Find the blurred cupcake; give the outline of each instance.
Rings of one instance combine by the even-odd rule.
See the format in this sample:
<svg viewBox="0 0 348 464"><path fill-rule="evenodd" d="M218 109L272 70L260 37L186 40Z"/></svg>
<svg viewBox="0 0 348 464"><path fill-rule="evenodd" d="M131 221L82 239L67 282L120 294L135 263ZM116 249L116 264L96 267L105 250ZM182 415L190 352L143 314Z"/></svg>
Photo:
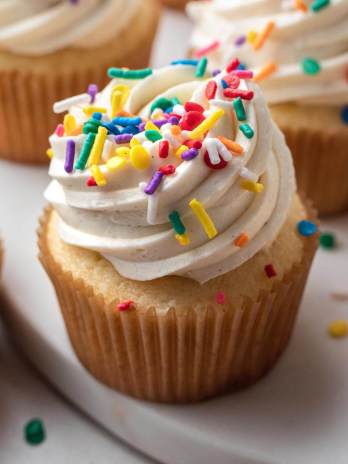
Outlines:
<svg viewBox="0 0 348 464"><path fill-rule="evenodd" d="M243 65L255 71L255 79L261 85L275 120L283 131L293 155L299 188L311 198L322 214L336 213L348 209L348 183L346 173L348 169L348 74L348 2L343 0L327 1L270 2L266 0L230 1L217 0L210 2L193 2L187 8L196 25L191 42L194 53L199 56L206 54L214 67L220 67L232 57L237 55Z"/></svg>
<svg viewBox="0 0 348 464"><path fill-rule="evenodd" d="M317 242L314 212L297 197L292 160L282 134L272 122L265 102L256 86L242 78L248 75L237 70L235 61L230 62L228 70L214 76L206 70L207 62L203 59L197 64L189 60L180 60L158 71L148 69L139 71L109 70L112 81L96 98L95 105L101 110L88 118L83 104L70 107L69 114L82 129L82 134L65 137L51 136L50 142L54 154L49 171L52 181L45 195L51 206L43 216L39 233L40 258L55 287L72 345L84 366L100 381L127 394L148 400L171 402L197 401L254 383L272 367L288 343ZM229 96L222 89L228 82Z"/></svg>
<svg viewBox="0 0 348 464"><path fill-rule="evenodd" d="M34 162L45 162L48 136L58 124L59 118L51 112L53 102L72 95L89 91L92 105L95 88L106 83L106 70L111 66L142 67L148 64L151 48L159 17L159 5L157 0L84 0L34 0L28 1L8 0L0 3L0 157L15 161ZM58 127L58 133L62 133L63 129Z"/></svg>
<svg viewBox="0 0 348 464"><path fill-rule="evenodd" d="M179 9L184 9L189 0L162 0L163 4L169 7Z"/></svg>

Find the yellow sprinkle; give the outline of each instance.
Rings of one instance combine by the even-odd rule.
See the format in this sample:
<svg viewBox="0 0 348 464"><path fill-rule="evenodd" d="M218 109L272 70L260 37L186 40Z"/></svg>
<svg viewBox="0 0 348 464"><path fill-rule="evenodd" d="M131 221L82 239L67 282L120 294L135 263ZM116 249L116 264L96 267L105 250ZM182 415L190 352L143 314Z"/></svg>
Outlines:
<svg viewBox="0 0 348 464"><path fill-rule="evenodd" d="M190 138L193 139L200 138L213 127L216 123L224 114L224 110L222 109L218 109L215 111L198 126L190 133Z"/></svg>
<svg viewBox="0 0 348 464"><path fill-rule="evenodd" d="M69 135L72 136L76 136L82 134L83 125L82 124L77 126L76 126L74 130L71 131Z"/></svg>
<svg viewBox="0 0 348 464"><path fill-rule="evenodd" d="M75 117L71 114L66 114L64 117L64 128L65 134L69 136L73 134L71 133L76 129L76 125L77 126Z"/></svg>
<svg viewBox="0 0 348 464"><path fill-rule="evenodd" d="M107 182L105 177L100 168L98 165L94 165L92 166L91 167L91 173L95 181L99 187L101 187L105 186Z"/></svg>
<svg viewBox="0 0 348 464"><path fill-rule="evenodd" d="M151 118L154 119L159 120L163 118L163 111L159 108L158 108L151 114Z"/></svg>
<svg viewBox="0 0 348 464"><path fill-rule="evenodd" d="M90 117L92 114L96 112L105 113L107 112L107 109L105 107L87 106L88 107L83 108L83 112L88 116Z"/></svg>
<svg viewBox="0 0 348 464"><path fill-rule="evenodd" d="M107 129L101 126L99 126L97 135L94 142L88 161L88 166L96 165L100 163L101 158L105 142L107 135Z"/></svg>
<svg viewBox="0 0 348 464"><path fill-rule="evenodd" d="M52 159L54 157L54 153L52 148L48 148L50 149L47 149L46 154L49 159Z"/></svg>
<svg viewBox="0 0 348 464"><path fill-rule="evenodd" d="M113 118L121 111L123 107L122 104L123 99L123 95L120 91L116 91L112 93L111 104L111 117Z"/></svg>
<svg viewBox="0 0 348 464"><path fill-rule="evenodd" d="M255 40L257 36L257 32L253 30L252 30L247 33L247 42L249 43L253 43Z"/></svg>
<svg viewBox="0 0 348 464"><path fill-rule="evenodd" d="M338 320L331 323L328 328L328 331L331 336L335 338L339 338L344 337L348 335L348 325L347 321L342 320Z"/></svg>
<svg viewBox="0 0 348 464"><path fill-rule="evenodd" d="M136 145L131 149L130 154L130 160L132 164L136 169L140 169L141 170L146 169L150 166L151 162L151 157L148 151L141 145Z"/></svg>
<svg viewBox="0 0 348 464"><path fill-rule="evenodd" d="M146 126L145 124L145 128L146 132L148 130L154 130L159 131L159 129L155 124L150 121L147 121Z"/></svg>
<svg viewBox="0 0 348 464"><path fill-rule="evenodd" d="M256 193L260 193L262 192L264 188L263 184L255 182L248 180L242 180L240 184L241 188Z"/></svg>
<svg viewBox="0 0 348 464"><path fill-rule="evenodd" d="M265 79L278 70L278 66L275 62L271 62L267 64L256 73L253 78L254 81L257 82L261 81Z"/></svg>
<svg viewBox="0 0 348 464"><path fill-rule="evenodd" d="M127 147L120 147L116 149L116 155L123 158L129 158L130 153L130 149Z"/></svg>
<svg viewBox="0 0 348 464"><path fill-rule="evenodd" d="M124 157L115 156L111 158L106 162L106 166L109 172L115 172L120 169L124 167L127 163L127 159Z"/></svg>
<svg viewBox="0 0 348 464"><path fill-rule="evenodd" d="M181 157L182 153L183 153L188 150L188 147L186 145L182 145L176 150L175 155L177 158L181 159Z"/></svg>
<svg viewBox="0 0 348 464"><path fill-rule="evenodd" d="M132 148L138 145L140 145L140 141L135 137L133 137L130 142L130 147Z"/></svg>
<svg viewBox="0 0 348 464"><path fill-rule="evenodd" d="M214 238L217 234L218 233L216 228L212 220L206 211L202 203L200 202L196 199L192 199L189 204L193 212L201 223L209 239L210 239Z"/></svg>
<svg viewBox="0 0 348 464"><path fill-rule="evenodd" d="M187 233L185 233L182 235L176 234L175 237L179 243L183 246L187 246L190 242L190 241L189 237Z"/></svg>
<svg viewBox="0 0 348 464"><path fill-rule="evenodd" d="M253 43L254 50L259 50L264 44L272 32L275 26L275 24L273 21L269 21L261 32L257 36L257 37Z"/></svg>

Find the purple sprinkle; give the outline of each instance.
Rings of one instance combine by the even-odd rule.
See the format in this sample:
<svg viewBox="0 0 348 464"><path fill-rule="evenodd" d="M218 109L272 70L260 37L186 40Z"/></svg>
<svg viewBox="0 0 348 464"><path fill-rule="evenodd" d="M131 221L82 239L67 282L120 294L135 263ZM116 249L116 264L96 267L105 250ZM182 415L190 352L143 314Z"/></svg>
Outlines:
<svg viewBox="0 0 348 464"><path fill-rule="evenodd" d="M147 195L152 195L156 190L159 186L164 175L161 171L156 171L151 179L145 188L144 191Z"/></svg>
<svg viewBox="0 0 348 464"><path fill-rule="evenodd" d="M177 117L173 116L171 116L168 120L169 123L173 125L178 125L179 123L179 121Z"/></svg>
<svg viewBox="0 0 348 464"><path fill-rule="evenodd" d="M212 76L214 77L221 73L221 70L217 69L216 69L212 71Z"/></svg>
<svg viewBox="0 0 348 464"><path fill-rule="evenodd" d="M198 156L199 152L199 150L195 148L190 148L190 149L184 152L183 152L181 156L183 160L188 161L192 160L193 159Z"/></svg>
<svg viewBox="0 0 348 464"><path fill-rule="evenodd" d="M67 173L71 173L73 170L74 161L75 153L75 142L71 139L67 141L66 150L66 154L64 168Z"/></svg>
<svg viewBox="0 0 348 464"><path fill-rule="evenodd" d="M235 41L235 46L242 46L246 41L246 36L244 35L242 35L238 37L237 38Z"/></svg>
<svg viewBox="0 0 348 464"><path fill-rule="evenodd" d="M95 84L90 84L88 87L87 93L90 95L91 99L91 103L94 103L96 95L97 95L98 91L98 86Z"/></svg>
<svg viewBox="0 0 348 464"><path fill-rule="evenodd" d="M163 119L159 120L150 120L159 128L161 128L163 125L168 123L168 120L166 119Z"/></svg>
<svg viewBox="0 0 348 464"><path fill-rule="evenodd" d="M137 126L140 132L143 132L145 130L146 122L143 122L141 123Z"/></svg>
<svg viewBox="0 0 348 464"><path fill-rule="evenodd" d="M127 133L123 133L125 134L116 135L115 138L115 142L118 144L122 144L129 143L133 137L133 134Z"/></svg>

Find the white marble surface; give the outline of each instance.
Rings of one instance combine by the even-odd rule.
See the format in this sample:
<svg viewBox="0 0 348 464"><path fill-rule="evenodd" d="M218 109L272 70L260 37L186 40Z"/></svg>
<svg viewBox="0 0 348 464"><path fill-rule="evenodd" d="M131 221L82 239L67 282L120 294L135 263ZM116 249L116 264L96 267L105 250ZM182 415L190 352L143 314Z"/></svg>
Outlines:
<svg viewBox="0 0 348 464"><path fill-rule="evenodd" d="M26 352L60 391L115 434L167 464L256 464L346 464L348 452L346 433L348 426L348 371L345 367L348 354L348 340L335 341L326 336L326 328L331 319L348 318L348 302L337 303L329 296L332 291L348 291L348 215L325 222L325 229L336 231L341 246L335 251L319 251L305 296L300 317L290 346L278 365L267 378L248 390L201 404L188 406L164 406L145 404L122 396L97 383L78 363L68 343L52 288L46 276L36 260L35 233L37 218L43 206L42 191L47 183L46 169L12 165L0 161L0 208L1 226L6 245L4 284L8 295L13 304L12 319L15 324L17 337L25 348ZM145 462L144 458L112 439L50 389L6 348L0 355L0 463L80 463ZM161 31L164 42L155 48L155 63L161 64L184 53L184 40L190 26L180 15L164 16ZM28 418L39 415L47 421L48 441L40 447L30 449L21 441L22 425Z"/></svg>

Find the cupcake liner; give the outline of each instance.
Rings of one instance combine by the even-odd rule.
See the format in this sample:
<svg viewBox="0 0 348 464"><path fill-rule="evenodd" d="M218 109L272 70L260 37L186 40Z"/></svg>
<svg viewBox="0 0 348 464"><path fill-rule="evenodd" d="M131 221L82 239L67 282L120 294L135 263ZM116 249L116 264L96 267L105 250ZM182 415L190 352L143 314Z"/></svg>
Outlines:
<svg viewBox="0 0 348 464"><path fill-rule="evenodd" d="M306 238L302 262L292 267L281 280L275 279L271 291L261 291L255 301L245 296L239 306L211 304L177 310L174 306L163 312L156 312L155 308L137 306L132 310L121 312L117 309L118 300L108 304L100 294L95 294L93 289L64 269L51 253L47 241L47 229L52 209L47 209L41 219L38 235L39 239L40 259L54 285L71 342L80 361L97 379L109 386L131 396L151 401L177 403L198 401L252 384L266 373L275 363L287 345L293 328L302 295L317 244L317 236ZM315 218L314 210L309 209L309 218Z"/></svg>
<svg viewBox="0 0 348 464"><path fill-rule="evenodd" d="M86 91L89 84L94 83L101 87L105 86L109 80L107 76L107 69L113 66L135 68L142 68L148 65L150 57L153 39L156 32L159 15L157 7L145 31L140 31L137 39L137 28L125 31L124 36L118 37L98 50L82 51L79 57L78 51L69 50L65 57L64 52L50 55L39 59L39 63L33 59L33 66L20 66L20 59L14 61L14 65L4 69L0 69L0 157L19 162L44 163L48 161L46 154L48 146L48 137L52 134L58 123L62 122L62 115L53 114L52 106L57 101ZM127 34L132 34L132 40L127 40ZM117 45L121 43L125 46L121 48ZM11 59L9 55L7 62Z"/></svg>
<svg viewBox="0 0 348 464"><path fill-rule="evenodd" d="M299 190L303 191L313 202L320 214L325 215L333 214L348 210L348 183L347 179L348 165L348 131L344 130L330 131L312 130L307 127L302 129L298 129L290 127L281 127L293 156L298 186Z"/></svg>

